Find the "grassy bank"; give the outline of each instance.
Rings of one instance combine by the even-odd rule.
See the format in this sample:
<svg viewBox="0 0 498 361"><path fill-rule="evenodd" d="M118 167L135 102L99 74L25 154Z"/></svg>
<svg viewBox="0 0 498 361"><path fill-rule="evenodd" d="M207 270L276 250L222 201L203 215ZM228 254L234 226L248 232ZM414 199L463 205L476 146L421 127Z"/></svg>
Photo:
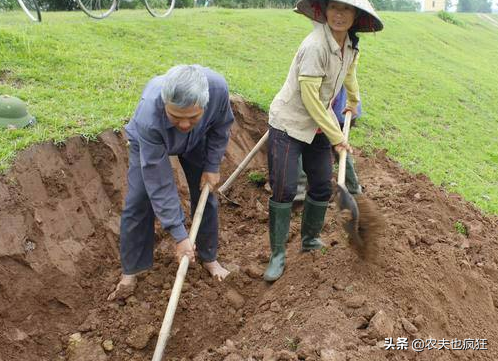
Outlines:
<svg viewBox="0 0 498 361"><path fill-rule="evenodd" d="M31 112L36 115L40 125L30 130L0 131L0 168L5 170L17 151L35 142L46 140L62 141L70 135L81 134L90 139L106 128L120 128L132 114L143 86L151 76L165 72L170 66L180 63L199 63L209 66L225 75L233 91L266 109L285 79L292 58L300 42L311 29L310 22L288 10L246 10L196 9L192 10L176 10L169 20L152 19L144 10L120 11L104 21L91 20L81 13L43 13L43 24L31 24L22 13L0 13L0 92L18 96L28 101ZM495 68L498 55L498 29L473 15L456 15L466 23L464 27L447 24L433 14L381 13L387 29L382 33L362 36L359 75L365 113L359 127L354 130L352 143L367 149L386 148L389 155L412 171L426 173L433 181L461 194L488 212L498 214L498 73Z"/></svg>

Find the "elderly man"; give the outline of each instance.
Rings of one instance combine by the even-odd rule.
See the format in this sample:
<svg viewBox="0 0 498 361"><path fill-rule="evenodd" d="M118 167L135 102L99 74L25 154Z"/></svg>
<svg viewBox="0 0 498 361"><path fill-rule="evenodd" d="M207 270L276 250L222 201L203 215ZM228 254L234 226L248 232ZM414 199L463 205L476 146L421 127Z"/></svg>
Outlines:
<svg viewBox="0 0 498 361"><path fill-rule="evenodd" d="M108 299L125 298L132 294L136 287L136 274L153 267L154 221L156 216L164 229L170 233L176 242L176 257L179 262L185 254L193 263L195 249L203 266L214 278L223 279L229 274L217 261L218 231L218 204L214 195L210 194L206 205L196 241L196 248L192 248L184 223L185 217L182 210L169 156L177 154L188 183L191 201L191 215L195 212L202 188L206 183L213 191L220 180L219 167L228 142L230 128L234 119L230 105L228 87L224 78L210 69L196 65L180 65L172 68L164 75L153 78L146 86L133 118L126 127L129 143L128 193L121 220L121 249L122 279Z"/></svg>

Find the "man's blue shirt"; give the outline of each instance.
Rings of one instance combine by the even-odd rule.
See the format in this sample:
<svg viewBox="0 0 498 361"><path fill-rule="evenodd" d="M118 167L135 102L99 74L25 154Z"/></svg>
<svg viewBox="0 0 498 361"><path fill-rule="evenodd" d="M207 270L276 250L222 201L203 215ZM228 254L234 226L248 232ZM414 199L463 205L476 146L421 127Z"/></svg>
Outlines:
<svg viewBox="0 0 498 361"><path fill-rule="evenodd" d="M230 127L234 119L230 104L228 87L224 78L217 73L207 68L202 68L209 82L209 102L204 110L202 118L194 128L189 133L182 133L172 125L166 115L164 102L161 96L161 92L165 79L164 75L155 77L146 85L137 108L132 119L125 128L129 141L138 143L143 180L148 195L155 213L164 229L168 229L177 242L187 238L188 234L183 224L184 219L169 157L171 155L181 155L190 161L203 168L204 172L218 172L229 138ZM198 152L198 146L204 145L204 152Z"/></svg>

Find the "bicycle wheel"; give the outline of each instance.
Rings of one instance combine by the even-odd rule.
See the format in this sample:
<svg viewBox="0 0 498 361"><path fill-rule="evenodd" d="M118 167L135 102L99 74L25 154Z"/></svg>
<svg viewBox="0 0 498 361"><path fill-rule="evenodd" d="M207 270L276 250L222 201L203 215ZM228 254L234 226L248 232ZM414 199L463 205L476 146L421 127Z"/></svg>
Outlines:
<svg viewBox="0 0 498 361"><path fill-rule="evenodd" d="M23 10L28 16L31 20L37 22L41 22L41 14L39 6L37 0L17 0L19 4Z"/></svg>
<svg viewBox="0 0 498 361"><path fill-rule="evenodd" d="M116 8L118 0L77 0L78 3L81 9L89 16L96 19L102 19L110 15Z"/></svg>
<svg viewBox="0 0 498 361"><path fill-rule="evenodd" d="M172 13L175 4L175 0L144 0L144 1L146 8L150 14L154 17L159 17L164 18L168 16Z"/></svg>

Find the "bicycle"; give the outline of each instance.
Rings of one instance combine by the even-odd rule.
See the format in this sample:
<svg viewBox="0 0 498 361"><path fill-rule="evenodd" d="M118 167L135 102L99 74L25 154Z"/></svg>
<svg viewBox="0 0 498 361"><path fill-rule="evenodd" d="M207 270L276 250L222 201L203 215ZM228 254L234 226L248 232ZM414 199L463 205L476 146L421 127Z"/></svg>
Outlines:
<svg viewBox="0 0 498 361"><path fill-rule="evenodd" d="M118 8L120 0L77 0L78 3L83 12L84 12L89 16L96 19L102 19L107 17ZM168 0L142 0L149 13L154 17L164 18L170 15L174 8L175 0L171 0L171 2L168 6ZM37 1L35 0L17 0L20 1ZM128 1L130 0L123 0Z"/></svg>
<svg viewBox="0 0 498 361"><path fill-rule="evenodd" d="M19 4L22 9L32 21L37 22L41 22L41 15L40 8L38 4L37 0L17 0Z"/></svg>
<svg viewBox="0 0 498 361"><path fill-rule="evenodd" d="M103 19L109 16L113 11L117 10L120 0L77 0L77 2L82 11L92 18L99 19ZM168 5L169 0L142 0L149 13L154 17L165 18L171 14L174 8L175 0L171 0L171 3ZM23 10L32 21L41 22L41 11L37 0L17 0ZM122 0L126 2L131 0Z"/></svg>

